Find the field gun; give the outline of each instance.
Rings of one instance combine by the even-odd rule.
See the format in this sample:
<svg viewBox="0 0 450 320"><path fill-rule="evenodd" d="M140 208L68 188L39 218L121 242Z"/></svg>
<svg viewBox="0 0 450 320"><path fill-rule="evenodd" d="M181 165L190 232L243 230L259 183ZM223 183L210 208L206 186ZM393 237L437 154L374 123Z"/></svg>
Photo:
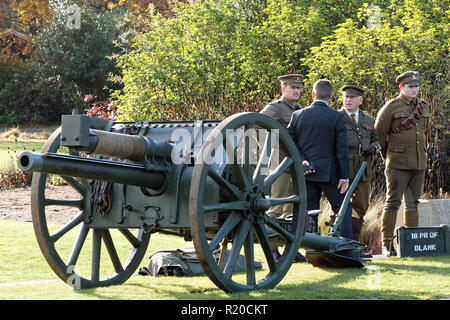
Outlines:
<svg viewBox="0 0 450 320"><path fill-rule="evenodd" d="M289 270L300 247L311 249L310 258L313 264L319 266L362 266L358 256L364 245L338 236L341 219L339 214L331 236L321 236L307 231L306 189L303 169L297 148L285 129L273 119L258 113L239 113L220 121L151 122L115 122L79 114L62 115L62 124L48 139L40 153L22 152L18 159L18 167L25 172L33 172L31 191L31 206L34 230L42 253L53 270L63 281L77 288L90 288L120 284L132 276L140 264L147 250L151 234L155 232L177 233L192 241L204 271L219 288L229 292L276 287ZM48 181L56 175L73 188L73 199L54 199L47 195ZM288 173L293 181L293 194L284 198L270 198L271 185L283 172ZM58 229L49 223L48 214L51 206L63 207L62 215L75 208L76 214L71 221ZM276 219L265 214L270 207L288 203L293 205L292 215L286 219ZM246 273L232 272L241 252L245 258ZM227 261L217 258L213 251L226 249L226 243L232 244ZM271 251L271 242L283 244L282 257L276 260ZM263 260L266 272L255 270L255 259ZM286 157L279 160L279 149ZM107 255L102 252L103 242Z"/></svg>

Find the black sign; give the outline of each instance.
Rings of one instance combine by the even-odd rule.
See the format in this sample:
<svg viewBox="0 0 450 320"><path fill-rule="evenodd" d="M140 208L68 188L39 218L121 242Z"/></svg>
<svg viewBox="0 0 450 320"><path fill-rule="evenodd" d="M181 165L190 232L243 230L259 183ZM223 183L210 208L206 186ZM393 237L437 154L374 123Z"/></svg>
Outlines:
<svg viewBox="0 0 450 320"><path fill-rule="evenodd" d="M449 227L446 225L442 225L438 227L425 227L409 228L402 226L396 230L397 240L397 251L400 257L412 257L433 255L450 254L450 238Z"/></svg>

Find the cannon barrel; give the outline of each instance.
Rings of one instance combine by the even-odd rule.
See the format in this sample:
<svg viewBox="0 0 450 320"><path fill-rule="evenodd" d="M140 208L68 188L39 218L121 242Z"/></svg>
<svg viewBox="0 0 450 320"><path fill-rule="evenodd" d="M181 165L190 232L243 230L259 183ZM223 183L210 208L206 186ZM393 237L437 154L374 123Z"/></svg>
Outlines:
<svg viewBox="0 0 450 320"><path fill-rule="evenodd" d="M27 151L23 151L18 158L18 168L25 172L40 172L75 177L119 183L143 187L158 190L164 186L166 182L166 175L164 171L152 170L148 171L144 165L129 163L125 163L107 160L88 158L51 153L39 154Z"/></svg>
<svg viewBox="0 0 450 320"><path fill-rule="evenodd" d="M335 237L331 237L323 236L313 233L306 232L303 238L301 243L301 247L305 249L311 249L320 251L325 250L330 250L330 248L336 247L336 246L344 241L343 238Z"/></svg>

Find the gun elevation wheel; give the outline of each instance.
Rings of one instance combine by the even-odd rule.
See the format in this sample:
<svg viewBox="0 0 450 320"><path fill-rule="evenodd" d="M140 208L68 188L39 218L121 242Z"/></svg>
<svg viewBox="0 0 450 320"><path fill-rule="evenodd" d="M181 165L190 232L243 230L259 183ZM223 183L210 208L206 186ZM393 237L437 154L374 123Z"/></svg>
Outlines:
<svg viewBox="0 0 450 320"><path fill-rule="evenodd" d="M51 196L46 192L49 187L49 175L45 173L35 172L32 179L31 194L31 203L33 224L38 243L43 254L52 269L62 280L78 289L90 288L120 284L126 281L135 271L141 262L149 243L150 233L145 233L141 230L122 229L116 230L90 228L85 222L84 211L87 182L72 177L60 176L72 189L73 199L67 199L61 196ZM62 226L55 226L50 223L51 208L58 207L58 214L67 216L74 207L77 213L71 221ZM60 138L61 128L58 128L49 138L40 153L56 153L60 148ZM102 241L106 248L107 255L102 254ZM75 232L78 227L78 234Z"/></svg>
<svg viewBox="0 0 450 320"><path fill-rule="evenodd" d="M201 150L195 165L191 182L189 211L191 231L195 248L202 266L209 278L221 289L228 292L272 288L278 284L288 271L299 249L304 233L306 214L306 196L304 175L298 150L285 129L275 121L264 115L256 113L240 113L232 116L224 120L211 132ZM275 218L268 216L267 212L272 206L292 203L293 209L292 225L289 231L282 228ZM292 181L293 189L291 195L283 198L268 198L273 183L284 173L288 174ZM210 184L209 180L214 181L226 200L218 200L214 203L206 196L205 187ZM269 234L283 240L284 248L281 258L275 259L272 252L271 238ZM217 259L214 253L220 245L229 241L232 243L226 262L221 258ZM220 222L218 230L208 230L206 222L210 214L217 214ZM233 272L240 253L245 257L245 275ZM263 271L268 266L268 273L258 272L255 267L255 259L263 262Z"/></svg>

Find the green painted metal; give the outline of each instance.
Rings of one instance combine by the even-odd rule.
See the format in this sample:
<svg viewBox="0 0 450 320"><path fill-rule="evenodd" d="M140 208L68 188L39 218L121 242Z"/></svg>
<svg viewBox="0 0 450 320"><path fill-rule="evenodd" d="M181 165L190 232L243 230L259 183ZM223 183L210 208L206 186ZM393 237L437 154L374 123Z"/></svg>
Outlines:
<svg viewBox="0 0 450 320"><path fill-rule="evenodd" d="M303 237L306 217L306 197L304 176L300 158L295 145L284 128L267 116L260 114L245 113L231 116L220 123L211 133L201 150L200 155L205 158L220 146L229 146L227 132L234 132L242 128L246 131L257 128L268 132L263 141L259 141L259 147L262 152L251 162L250 137L241 146L237 145L227 152L227 158L232 164L227 165L233 179L218 174L215 167L206 163L201 163L195 166L190 191L190 218L193 241L203 268L212 281L220 288L228 292L272 288L280 282L289 269L296 255ZM266 211L270 206L291 202L294 208L290 232L280 227L276 220L267 216ZM283 172L289 173L293 182L294 196L280 199L265 198L269 192L272 184ZM270 172L264 172L268 165L263 162L265 151L271 150L271 135L279 133L279 144L286 154L286 158ZM223 222L212 238L208 236L208 228L205 222L210 213L217 210L228 210ZM210 179L215 181L219 189L228 196L228 200L214 205L207 205L207 183ZM271 228L278 235L285 240L281 258L276 261L272 253L271 245L266 227ZM256 246L263 251L268 267L268 273L260 278L256 278L254 262ZM214 258L213 252L217 246L227 244L230 233L232 236L230 257L224 266ZM246 264L246 278L238 278L233 276L234 261L243 247ZM240 165L237 160L242 154L243 160Z"/></svg>
<svg viewBox="0 0 450 320"><path fill-rule="evenodd" d="M285 129L270 117L256 113L240 113L221 121L154 122L113 122L75 114L63 117L63 125L54 132L39 154L26 151L19 156L18 165L25 171L33 171L32 196L32 214L36 237L47 262L62 280L77 288L88 288L124 283L134 272L144 256L152 232L177 232L187 237L191 236L202 266L209 277L220 288L228 292L276 287L288 271L301 245L341 255L359 253L362 245L337 237L324 237L305 233L306 211L306 188L298 150ZM50 199L46 194L50 175L56 175L68 183L73 190L73 198ZM283 173L289 174L293 182L294 195L279 199L269 198L272 184ZM49 225L49 208L56 205L63 207L60 211L62 215L78 210L73 219L55 232ZM276 219L267 215L269 207L287 203L293 204L294 209L287 228ZM109 192L100 194L108 210L99 209L94 203L98 181L111 182ZM256 251L262 251L269 272L257 279L254 263ZM234 275L234 264L242 248L246 263L245 277ZM231 245L231 256L223 266L211 253L219 247L224 253L227 245ZM58 243L78 228L70 254L60 248ZM283 246L281 259L275 260L271 248L273 234ZM274 167L269 167L267 159L276 159L278 152L273 137L287 156ZM125 257L118 250L117 243L125 240L129 247L129 254ZM102 261L103 250L110 259L109 270ZM98 154L118 157L122 159L106 159ZM69 156L62 149L69 148ZM334 261L341 261L342 257L338 256ZM91 156L86 158L82 153L87 153Z"/></svg>
<svg viewBox="0 0 450 320"><path fill-rule="evenodd" d="M329 233L330 236L334 236L339 237L341 234L344 217L351 198L356 187L363 173L367 166L366 161L363 161L360 168L357 173L352 183L349 187L345 196L342 204L336 217L335 223L332 227L331 231Z"/></svg>
<svg viewBox="0 0 450 320"><path fill-rule="evenodd" d="M31 204L33 224L38 243L45 258L52 269L65 283L78 289L113 285L125 282L135 271L144 257L150 238L150 233L145 233L143 229L136 230L130 229L124 229L120 230L129 243L129 255L120 262L116 253L117 251L108 229L94 228L88 225L84 220L87 205L89 201L86 196L89 185L86 181L66 176L60 177L67 182L73 190L74 201L64 198L56 199L48 198L46 191L49 185L49 177L48 173L34 172L32 180L31 193ZM62 207L61 214L65 214L73 207L80 209L78 214L72 220L55 232L48 219L49 208L55 205ZM108 253L116 268L110 273L100 277L100 256L101 252L99 246L102 239L104 240ZM42 149L43 153L51 152L56 153L60 147L60 127L49 138ZM59 245L59 241L75 230L75 228L79 228L72 249L69 254ZM91 259L83 260L82 250L92 251ZM94 235L91 246L87 240L89 234ZM87 267L91 272L79 272L81 267Z"/></svg>
<svg viewBox="0 0 450 320"><path fill-rule="evenodd" d="M21 170L25 172L39 172L50 173L63 176L73 176L95 180L106 181L143 187L158 190L164 186L167 178L166 175L168 168L157 170L147 171L144 165L129 163L124 163L99 159L94 159L71 155L66 155L51 153L40 154L24 151L18 156L18 165Z"/></svg>

